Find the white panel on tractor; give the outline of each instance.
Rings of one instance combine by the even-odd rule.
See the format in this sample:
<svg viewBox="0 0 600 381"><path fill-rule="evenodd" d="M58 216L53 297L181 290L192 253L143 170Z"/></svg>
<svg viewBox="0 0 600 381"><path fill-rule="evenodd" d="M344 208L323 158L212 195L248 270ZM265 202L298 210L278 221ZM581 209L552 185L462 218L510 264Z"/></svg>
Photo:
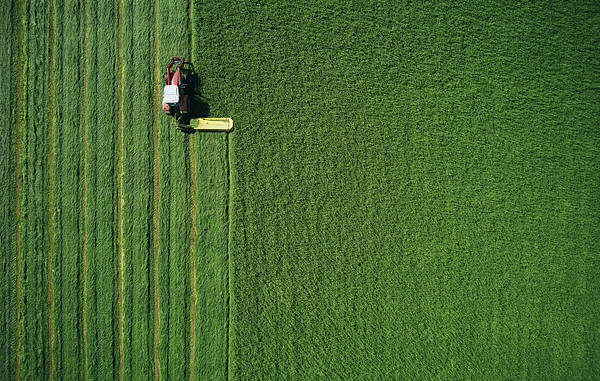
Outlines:
<svg viewBox="0 0 600 381"><path fill-rule="evenodd" d="M163 103L170 104L178 104L180 99L179 90L178 86L174 85L167 85L164 87L163 98Z"/></svg>

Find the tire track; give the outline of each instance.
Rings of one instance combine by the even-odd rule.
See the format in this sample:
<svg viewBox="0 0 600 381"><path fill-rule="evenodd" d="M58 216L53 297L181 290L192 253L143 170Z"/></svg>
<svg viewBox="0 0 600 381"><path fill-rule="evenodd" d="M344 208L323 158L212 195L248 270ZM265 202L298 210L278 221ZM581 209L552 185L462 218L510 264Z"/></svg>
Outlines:
<svg viewBox="0 0 600 381"><path fill-rule="evenodd" d="M48 213L48 230L49 248L47 256L48 298L48 354L49 358L48 363L48 376L49 380L53 379L54 364L53 359L54 329L54 294L53 289L52 266L54 251L54 212L53 197L54 175L53 167L54 159L54 149L53 145L54 139L54 100L55 96L54 91L54 75L55 35L54 24L56 16L55 11L55 0L51 0L50 5L50 18L49 23L50 27L49 56L49 95L48 102L49 106L48 113Z"/></svg>
<svg viewBox="0 0 600 381"><path fill-rule="evenodd" d="M22 1L17 1L17 38L18 52L17 56L16 105L15 148L15 155L16 159L15 166L15 174L16 178L15 189L15 199L16 237L15 241L16 259L16 313L15 317L16 323L16 342L15 365L15 376L16 380L20 380L20 358L21 336L21 321L20 310L21 288L21 277L20 270L22 261L21 256L20 227L19 219L20 215L19 205L21 184L19 180L21 171L20 164L20 160L21 146L20 142L22 125L21 124L21 117L22 97L21 93L22 77L22 52L23 48L22 33Z"/></svg>
<svg viewBox="0 0 600 381"><path fill-rule="evenodd" d="M123 24L123 1L119 0L118 11L118 64L119 68L118 91L118 148L117 171L117 239L118 265L118 337L119 355L118 376L120 381L123 381L123 364L124 360L123 343L123 265L122 228L123 220L122 216L123 202L122 175L123 177L123 55L122 46Z"/></svg>
<svg viewBox="0 0 600 381"><path fill-rule="evenodd" d="M153 347L154 379L156 381L160 380L160 372L158 351L159 337L159 304L158 281L158 260L159 248L158 225L159 201L160 197L159 176L158 133L158 92L159 86L158 82L160 77L158 66L158 0L154 0L154 71L155 75L154 94L153 123L153 172L154 176L153 187L153 215L152 219L153 227L153 264L154 308Z"/></svg>

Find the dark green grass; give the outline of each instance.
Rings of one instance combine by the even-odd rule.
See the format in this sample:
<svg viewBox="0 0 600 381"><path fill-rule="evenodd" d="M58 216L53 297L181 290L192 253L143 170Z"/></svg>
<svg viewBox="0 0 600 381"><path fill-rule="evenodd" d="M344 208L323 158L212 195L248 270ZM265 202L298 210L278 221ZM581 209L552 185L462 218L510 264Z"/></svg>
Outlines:
<svg viewBox="0 0 600 381"><path fill-rule="evenodd" d="M193 151L195 188L194 196L195 224L195 237L193 250L197 298L195 308L195 341L194 374L196 380L218 380L227 378L227 336L228 332L227 283L228 186L228 150L227 135L222 133L196 133L190 137ZM214 111L205 108L203 116L228 117L222 111L222 105L218 104L219 96L225 89L220 81L205 81L219 71L219 61L211 52L204 49L204 25L199 24L203 19L201 6L195 5L192 9L192 57L202 85L197 91L198 99Z"/></svg>
<svg viewBox="0 0 600 381"><path fill-rule="evenodd" d="M117 182L118 86L118 1L108 1L99 3L88 1L86 5L87 19L87 46L85 60L87 67L86 87L87 95L85 135L87 147L86 162L86 199L87 205L86 230L87 234L86 249L87 286L86 290L87 352L88 376L90 380L102 378L114 379L118 378L119 345L118 340L118 314L117 303L118 299L117 206Z"/></svg>
<svg viewBox="0 0 600 381"><path fill-rule="evenodd" d="M153 379L154 286L152 237L153 193L153 149L154 85L157 80L154 75L154 9L145 1L132 0L123 2L123 52L131 52L123 55L123 75L127 80L123 82L123 237L124 269L123 279L124 295L124 361L123 378L144 380Z"/></svg>
<svg viewBox="0 0 600 381"><path fill-rule="evenodd" d="M48 284L47 271L48 237L48 128L49 103L48 99L50 58L49 53L50 8L48 2L27 1L22 3L22 46L21 111L19 116L21 127L19 138L20 150L19 155L20 167L19 178L20 186L18 218L21 262L19 268L21 288L19 303L19 320L20 346L16 348L19 353L19 374L22 379L41 379L48 371Z"/></svg>
<svg viewBox="0 0 600 381"><path fill-rule="evenodd" d="M18 26L20 21L18 17L18 5L16 1L9 1L0 19L0 34L8 41L13 41L0 49L0 81L3 85L0 98L0 109L5 110L5 114L0 120L0 253L0 271L3 275L0 279L0 298L3 302L0 308L0 361L0 379L13 379L15 375L16 323L16 256L14 255L16 247L16 223L15 219L16 191L15 175L16 165L16 152L17 80L16 67L19 47Z"/></svg>
<svg viewBox="0 0 600 381"><path fill-rule="evenodd" d="M234 379L424 379L435 378L516 379L592 379L599 373L599 303L600 181L599 8L596 2L511 5L502 2L455 6L448 2L431 5L360 2L268 2L261 5L228 1L196 4L196 46L208 68L204 77L212 115L232 116L238 125L231 137L232 202L230 375Z"/></svg>

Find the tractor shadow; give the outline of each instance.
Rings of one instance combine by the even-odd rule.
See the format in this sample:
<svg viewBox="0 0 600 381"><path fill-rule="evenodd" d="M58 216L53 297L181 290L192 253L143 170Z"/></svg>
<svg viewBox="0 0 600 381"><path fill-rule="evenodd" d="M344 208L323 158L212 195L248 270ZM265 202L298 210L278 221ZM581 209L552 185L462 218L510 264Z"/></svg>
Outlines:
<svg viewBox="0 0 600 381"><path fill-rule="evenodd" d="M186 63L186 68L190 70L192 77L192 86L189 90L189 114L180 117L179 122L183 124L189 124L191 119L210 117L210 107L206 98L202 94L202 81L197 72L196 72L192 63ZM180 128L183 132L191 134L199 131L191 129Z"/></svg>

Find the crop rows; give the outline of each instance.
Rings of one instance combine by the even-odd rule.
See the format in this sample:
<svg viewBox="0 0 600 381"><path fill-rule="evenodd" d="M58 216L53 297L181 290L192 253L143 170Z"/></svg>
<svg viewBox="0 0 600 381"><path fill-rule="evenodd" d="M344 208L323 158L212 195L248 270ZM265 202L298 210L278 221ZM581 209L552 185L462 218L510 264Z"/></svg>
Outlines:
<svg viewBox="0 0 600 381"><path fill-rule="evenodd" d="M190 8L183 11L179 2L162 0L151 6L140 0L110 0L102 1L50 0L43 2L12 2L0 23L1 30L16 42L2 52L3 104L8 112L0 124L2 135L0 179L2 183L0 245L6 254L0 262L4 275L0 290L4 303L0 318L2 360L0 378L55 379L148 379L223 378L226 373L226 313L227 155L224 135L187 135L173 129L172 119L158 113L159 79L165 64L172 55L191 56Z"/></svg>

